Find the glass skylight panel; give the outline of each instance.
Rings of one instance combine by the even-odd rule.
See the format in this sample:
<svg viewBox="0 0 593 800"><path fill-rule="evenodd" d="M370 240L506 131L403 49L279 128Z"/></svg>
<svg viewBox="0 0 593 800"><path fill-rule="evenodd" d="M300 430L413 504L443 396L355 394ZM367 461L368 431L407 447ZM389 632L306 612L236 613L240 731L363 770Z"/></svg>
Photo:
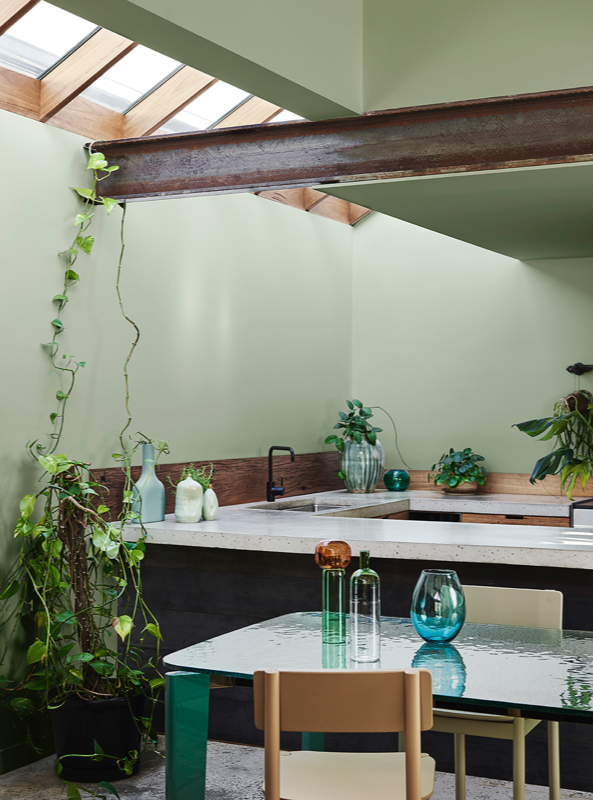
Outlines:
<svg viewBox="0 0 593 800"><path fill-rule="evenodd" d="M249 93L221 81L218 81L162 127L159 132L172 133L177 133L207 129L211 127L222 118L227 115L237 106L250 97Z"/></svg>
<svg viewBox="0 0 593 800"><path fill-rule="evenodd" d="M0 37L0 66L37 78L61 59L98 28L93 24L59 8L42 1L35 6Z"/></svg>
<svg viewBox="0 0 593 800"><path fill-rule="evenodd" d="M81 94L88 99L122 113L157 86L174 72L182 65L177 61L143 46L138 46L104 74Z"/></svg>
<svg viewBox="0 0 593 800"><path fill-rule="evenodd" d="M287 110L284 110L270 120L270 123L275 123L295 121L299 121L304 120L304 118Z"/></svg>

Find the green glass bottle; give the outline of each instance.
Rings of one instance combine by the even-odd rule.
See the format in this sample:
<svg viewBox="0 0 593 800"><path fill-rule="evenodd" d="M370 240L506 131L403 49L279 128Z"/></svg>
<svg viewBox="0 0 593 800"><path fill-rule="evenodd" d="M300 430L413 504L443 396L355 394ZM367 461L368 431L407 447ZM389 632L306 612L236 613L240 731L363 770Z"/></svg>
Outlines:
<svg viewBox="0 0 593 800"><path fill-rule="evenodd" d="M358 662L377 662L380 657L380 579L377 573L369 567L370 557L370 552L365 550L360 552L360 568L352 575L350 583L351 659Z"/></svg>
<svg viewBox="0 0 593 800"><path fill-rule="evenodd" d="M329 561L331 565L323 570L322 587L322 641L331 644L337 644L346 642L346 625L345 621L346 603L346 593L345 570L341 568L339 556L330 556Z"/></svg>

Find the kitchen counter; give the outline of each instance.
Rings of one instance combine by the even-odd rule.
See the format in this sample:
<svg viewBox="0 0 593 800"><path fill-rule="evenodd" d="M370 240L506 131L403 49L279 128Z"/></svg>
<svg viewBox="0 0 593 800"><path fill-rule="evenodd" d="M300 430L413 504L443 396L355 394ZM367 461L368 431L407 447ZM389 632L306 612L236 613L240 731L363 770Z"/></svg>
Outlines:
<svg viewBox="0 0 593 800"><path fill-rule="evenodd" d="M372 517L411 511L527 515L541 517L569 517L570 500L563 497L534 495L448 495L431 491L379 492L368 495L355 495L340 491L280 499L275 504L259 503L222 507L217 520L192 524L177 524L173 515L168 515L164 522L146 524L149 543L203 548L280 553L311 554L317 541L329 538L347 539L355 555L359 549L369 549L373 558L500 564L589 569L593 568L593 528L561 528L541 526L380 519ZM337 509L308 513L278 510L281 505L307 504L314 501L329 505L339 505ZM138 526L128 526L125 536L132 541L138 536Z"/></svg>

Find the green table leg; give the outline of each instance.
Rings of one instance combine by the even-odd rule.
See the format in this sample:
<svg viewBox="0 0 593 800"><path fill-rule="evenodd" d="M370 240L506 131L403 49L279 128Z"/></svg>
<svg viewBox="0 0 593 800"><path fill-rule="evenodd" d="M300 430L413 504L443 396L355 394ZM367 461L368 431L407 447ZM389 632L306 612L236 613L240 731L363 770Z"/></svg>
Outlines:
<svg viewBox="0 0 593 800"><path fill-rule="evenodd" d="M205 788L210 675L193 672L170 672L166 676L166 800L204 800Z"/></svg>
<svg viewBox="0 0 593 800"><path fill-rule="evenodd" d="M324 740L325 734L318 732L304 732L301 734L302 740L302 750L315 751L324 751L325 747Z"/></svg>

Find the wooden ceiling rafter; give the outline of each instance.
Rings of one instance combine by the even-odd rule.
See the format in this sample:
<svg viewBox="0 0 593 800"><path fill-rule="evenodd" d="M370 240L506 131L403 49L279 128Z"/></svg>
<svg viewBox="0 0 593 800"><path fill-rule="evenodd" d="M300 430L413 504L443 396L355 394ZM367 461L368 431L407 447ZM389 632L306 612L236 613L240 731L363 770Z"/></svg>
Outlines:
<svg viewBox="0 0 593 800"><path fill-rule="evenodd" d="M96 140L114 140L127 138L148 137L175 116L215 83L217 79L188 66L183 66L124 114L105 107L82 96L82 92L138 45L101 27L40 80L0 66L0 108ZM350 225L355 224L371 211L307 187L289 190L254 192L265 198ZM280 107L261 98L253 96L232 111L212 128L218 129L267 124L284 110ZM4 0L0 9L0 35L5 32L41 0Z"/></svg>
<svg viewBox="0 0 593 800"><path fill-rule="evenodd" d="M41 0L3 0L0 10L0 36L4 33L17 22Z"/></svg>

